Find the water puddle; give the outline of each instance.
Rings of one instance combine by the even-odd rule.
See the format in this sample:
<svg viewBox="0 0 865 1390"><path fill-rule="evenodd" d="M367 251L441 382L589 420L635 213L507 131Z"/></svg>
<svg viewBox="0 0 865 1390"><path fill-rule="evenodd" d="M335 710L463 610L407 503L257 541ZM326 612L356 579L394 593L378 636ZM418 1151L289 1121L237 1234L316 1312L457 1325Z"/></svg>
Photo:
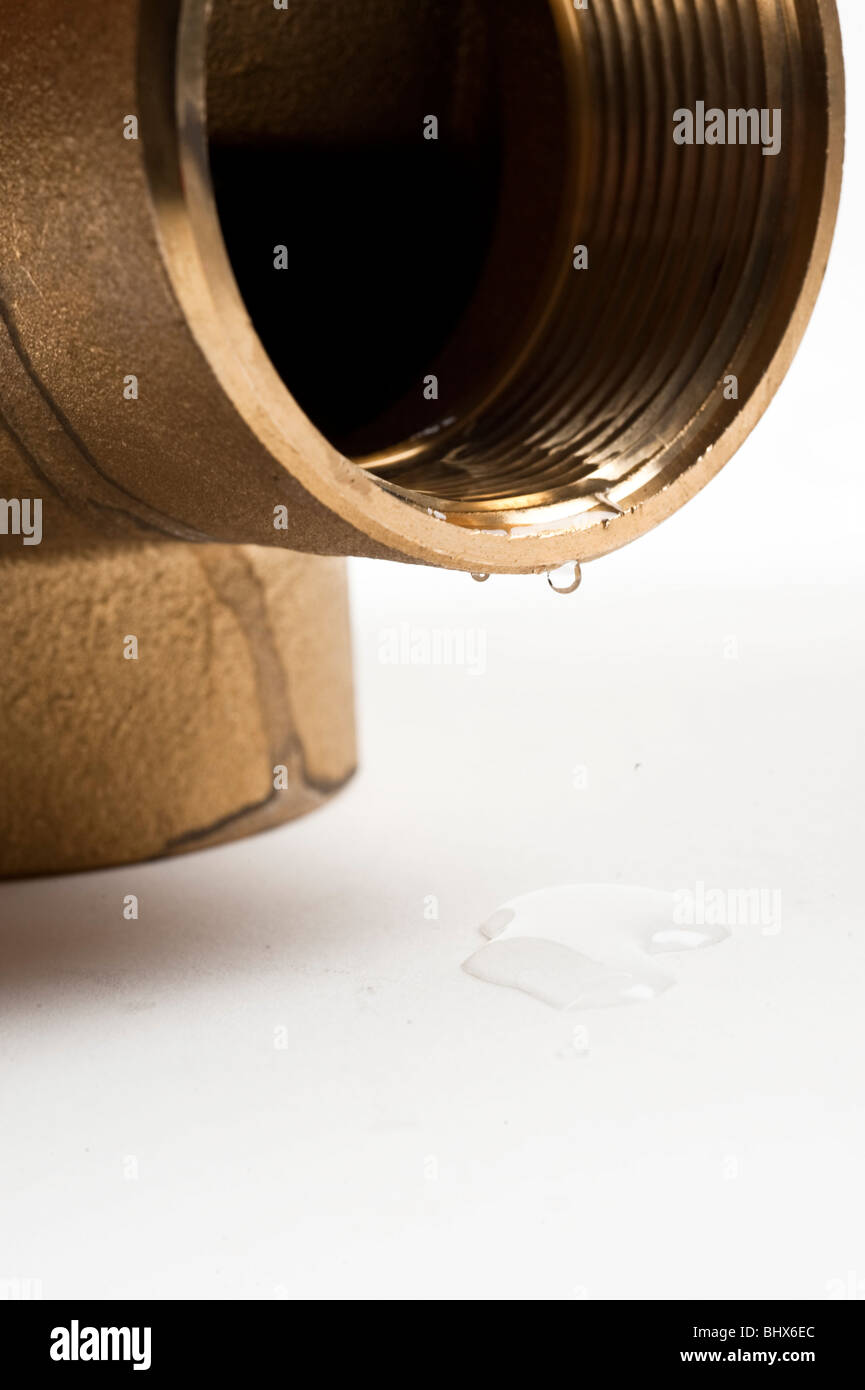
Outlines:
<svg viewBox="0 0 865 1390"><path fill-rule="evenodd" d="M691 951L718 944L730 935L722 926L679 926L674 919L674 894L644 888L597 884L550 887L505 902L480 929L488 942L462 964L467 973L486 982L520 990L558 1009L597 1009L643 1002L655 998L676 984L676 977L656 961L662 955Z"/></svg>

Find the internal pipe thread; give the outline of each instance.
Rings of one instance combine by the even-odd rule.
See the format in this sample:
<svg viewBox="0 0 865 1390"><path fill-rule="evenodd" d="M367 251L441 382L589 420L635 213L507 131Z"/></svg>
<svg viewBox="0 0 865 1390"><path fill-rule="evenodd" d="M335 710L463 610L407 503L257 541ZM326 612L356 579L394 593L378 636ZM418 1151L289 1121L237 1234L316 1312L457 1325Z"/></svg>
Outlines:
<svg viewBox="0 0 865 1390"><path fill-rule="evenodd" d="M821 205L827 129L825 56L815 0L611 0L579 12L556 0L555 11L569 91L569 128L562 131L566 210L555 249L561 268L540 314L536 334L484 404L405 460L381 468L388 487L467 524L488 524L487 513L541 508L585 512L588 523L614 506L623 510L658 489L711 445L759 385L802 287ZM767 112L782 136L779 151L767 155L760 144L676 144L674 113L697 109ZM586 246L588 269L572 269L572 247Z"/></svg>

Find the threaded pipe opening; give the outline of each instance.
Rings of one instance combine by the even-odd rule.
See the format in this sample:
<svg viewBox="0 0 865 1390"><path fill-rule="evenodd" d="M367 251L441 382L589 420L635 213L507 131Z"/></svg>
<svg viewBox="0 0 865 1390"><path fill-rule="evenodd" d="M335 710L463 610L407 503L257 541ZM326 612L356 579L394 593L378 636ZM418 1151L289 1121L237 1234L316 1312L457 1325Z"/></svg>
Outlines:
<svg viewBox="0 0 865 1390"><path fill-rule="evenodd" d="M388 0L371 7L297 0L280 32L254 4L214 1L208 41L208 119L214 181L226 244L254 326L285 383L323 433L392 492L467 526L487 529L601 525L652 497L708 453L762 384L798 306L823 208L830 118L822 0L589 0L581 11L569 0L466 0L454 5ZM288 247L288 267L280 277L267 253L278 242ZM437 140L424 138L427 117L437 117Z"/></svg>

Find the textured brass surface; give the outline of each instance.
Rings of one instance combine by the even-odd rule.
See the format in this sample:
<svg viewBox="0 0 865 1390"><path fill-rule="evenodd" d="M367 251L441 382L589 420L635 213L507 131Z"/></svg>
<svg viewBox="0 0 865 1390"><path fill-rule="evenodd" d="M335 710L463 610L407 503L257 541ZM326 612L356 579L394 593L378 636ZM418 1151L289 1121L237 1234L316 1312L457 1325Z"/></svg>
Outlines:
<svg viewBox="0 0 865 1390"><path fill-rule="evenodd" d="M346 589L342 561L241 547L140 543L13 561L0 558L0 649L4 661L0 699L0 875L16 875L90 868L207 847L293 818L318 807L352 775L356 758ZM125 659L129 636L137 639L137 659Z"/></svg>

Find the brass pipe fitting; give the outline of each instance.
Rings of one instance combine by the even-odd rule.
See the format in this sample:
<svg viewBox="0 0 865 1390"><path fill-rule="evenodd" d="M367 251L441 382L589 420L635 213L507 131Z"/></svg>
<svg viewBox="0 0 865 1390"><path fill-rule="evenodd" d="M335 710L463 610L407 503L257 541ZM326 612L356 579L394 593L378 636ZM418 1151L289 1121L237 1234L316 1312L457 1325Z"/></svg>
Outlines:
<svg viewBox="0 0 865 1390"><path fill-rule="evenodd" d="M354 756L340 562L317 557L378 556L474 572L531 573L596 558L641 535L682 505L724 465L765 409L792 358L818 293L834 227L843 158L843 73L835 2L830 0L490 0L328 0L289 0L84 0L59 12L54 0L0 1L0 483L6 503L43 502L42 545L0 533L9 666L0 691L3 725L2 873L120 861L208 841L295 813L348 776ZM136 699L164 714L180 662L188 674L164 741L148 741L148 773L135 784L149 814L131 815L124 790L140 761L143 733L120 718L132 698L127 673L99 644L134 634L131 612L165 638L159 662L136 670ZM271 784L288 737L273 709L299 679L311 707L329 710L288 778L295 790L281 800ZM229 612L235 636L245 633L250 697L221 698L232 661L190 641L181 596L204 629ZM333 617L329 657L276 575L282 562L321 619ZM208 731L180 790L170 774L197 708ZM77 769L84 726L112 732L99 766ZM81 601L84 592L115 597L111 634ZM64 796L32 770L47 758L71 769ZM329 682L344 693L339 715L324 694ZM227 749L214 780L210 739ZM280 644L290 626L299 633L291 653ZM251 546L297 553L268 559ZM30 742L19 746L23 708Z"/></svg>

